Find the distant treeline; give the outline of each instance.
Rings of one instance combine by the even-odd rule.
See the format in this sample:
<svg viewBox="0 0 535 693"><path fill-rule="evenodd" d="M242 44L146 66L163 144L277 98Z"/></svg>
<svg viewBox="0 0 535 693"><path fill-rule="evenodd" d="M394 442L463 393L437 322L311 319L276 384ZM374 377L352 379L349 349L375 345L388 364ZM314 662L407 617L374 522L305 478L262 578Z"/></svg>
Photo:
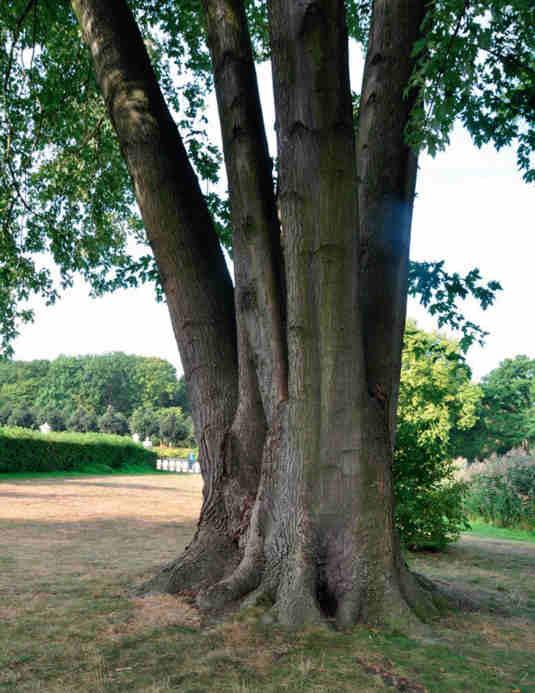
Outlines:
<svg viewBox="0 0 535 693"><path fill-rule="evenodd" d="M175 368L168 362L159 358L137 356L117 352L103 355L61 356L54 360L0 361L0 425L8 425L35 428L46 422L53 430L94 431L119 434L138 433L145 437L150 428L149 435L169 443L189 443L192 437L190 410L184 378L177 379ZM151 427L143 426L143 431L134 429L137 422L151 420Z"/></svg>

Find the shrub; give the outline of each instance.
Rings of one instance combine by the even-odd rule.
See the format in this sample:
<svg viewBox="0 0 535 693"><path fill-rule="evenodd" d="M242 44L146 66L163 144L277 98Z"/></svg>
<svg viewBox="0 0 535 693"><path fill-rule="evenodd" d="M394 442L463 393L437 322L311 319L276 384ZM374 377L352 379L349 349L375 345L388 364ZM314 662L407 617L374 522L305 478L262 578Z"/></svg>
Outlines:
<svg viewBox="0 0 535 693"><path fill-rule="evenodd" d="M506 456L484 465L479 465L480 471L472 475L467 500L467 509L472 516L480 517L485 521L496 526L535 530L535 457L524 457Z"/></svg>
<svg viewBox="0 0 535 693"><path fill-rule="evenodd" d="M104 468L117 470L125 466L155 466L157 457L155 453L136 444L128 438L101 434L55 433L43 434L19 428L1 428L0 433L0 473L18 472L82 471L89 466L99 465Z"/></svg>
<svg viewBox="0 0 535 693"><path fill-rule="evenodd" d="M187 459L192 452L197 460L198 455L198 449L191 447L165 447L157 445L153 447L154 452L156 453L159 458L178 458Z"/></svg>

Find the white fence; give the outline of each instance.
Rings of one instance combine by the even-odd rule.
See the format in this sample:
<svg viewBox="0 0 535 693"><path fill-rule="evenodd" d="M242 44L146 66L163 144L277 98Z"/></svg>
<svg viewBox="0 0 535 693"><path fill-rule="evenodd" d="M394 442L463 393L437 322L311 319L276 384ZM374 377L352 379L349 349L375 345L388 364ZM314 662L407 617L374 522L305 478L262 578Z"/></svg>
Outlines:
<svg viewBox="0 0 535 693"><path fill-rule="evenodd" d="M200 474L200 466L198 462L190 462L189 460L180 458L158 458L156 465L157 470L182 473L187 473Z"/></svg>

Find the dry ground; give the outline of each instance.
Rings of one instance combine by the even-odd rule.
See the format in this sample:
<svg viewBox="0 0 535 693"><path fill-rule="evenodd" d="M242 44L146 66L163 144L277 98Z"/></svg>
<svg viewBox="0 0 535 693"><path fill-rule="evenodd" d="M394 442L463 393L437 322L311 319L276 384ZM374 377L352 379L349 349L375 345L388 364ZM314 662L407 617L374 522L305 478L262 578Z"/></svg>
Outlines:
<svg viewBox="0 0 535 693"><path fill-rule="evenodd" d="M466 537L445 553L411 556L413 567L446 586L457 585L467 595L485 606L480 612L451 612L434 624L423 637L416 640L359 626L350 633L337 633L322 628L294 635L261 623L257 613L246 613L220 626L201 629L195 609L185 601L166 596L153 596L143 599L130 596L130 588L154 572L158 566L174 557L191 537L200 504L201 480L193 475L156 474L138 476L84 477L0 482L0 691L242 691L372 691L376 690L435 691L535 691L535 545Z"/></svg>

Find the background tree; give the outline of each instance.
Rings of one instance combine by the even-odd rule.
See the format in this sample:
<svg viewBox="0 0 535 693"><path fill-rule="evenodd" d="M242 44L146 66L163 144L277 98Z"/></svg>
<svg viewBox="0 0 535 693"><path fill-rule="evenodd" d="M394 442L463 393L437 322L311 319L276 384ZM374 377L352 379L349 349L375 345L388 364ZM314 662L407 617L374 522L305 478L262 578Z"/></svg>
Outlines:
<svg viewBox="0 0 535 693"><path fill-rule="evenodd" d="M192 431L181 409L177 407L174 407L159 411L159 435L163 442L169 445L185 445L190 442L192 435Z"/></svg>
<svg viewBox="0 0 535 693"><path fill-rule="evenodd" d="M37 418L33 409L20 407L12 410L6 423L10 426L28 428L32 429L37 427Z"/></svg>
<svg viewBox="0 0 535 693"><path fill-rule="evenodd" d="M110 405L102 416L98 420L98 427L100 432L119 435L127 435L129 432L128 422L125 416L121 413L115 411L111 405Z"/></svg>
<svg viewBox="0 0 535 693"><path fill-rule="evenodd" d="M184 387L177 379L174 367L162 359L128 355L119 352L96 356L61 356L52 361L21 362L7 361L0 365L0 403L11 408L35 406L39 411L45 412L51 409L61 410L68 420L78 408L89 409L100 417L110 405L128 417L136 407L144 406L149 407L173 406L178 400L186 398Z"/></svg>
<svg viewBox="0 0 535 693"><path fill-rule="evenodd" d="M404 543L413 548L442 548L450 541L454 541L466 526L463 504L466 487L454 478L455 469L452 459L455 452L454 437L458 431L469 432L476 426L478 405L481 399L481 389L470 382L471 374L457 343L437 334L431 334L418 330L414 322L408 322L405 334L401 376L396 444L393 469L396 494L396 521Z"/></svg>
<svg viewBox="0 0 535 693"><path fill-rule="evenodd" d="M471 459L483 459L494 453L503 454L515 447L528 446L535 442L535 360L521 355L501 361L500 365L482 379L481 384L483 394L478 413L479 422L469 434L460 434L457 442L459 454Z"/></svg>
<svg viewBox="0 0 535 693"><path fill-rule="evenodd" d="M46 423L50 426L53 431L62 431L66 430L67 424L63 412L60 410L52 408L48 408L48 409L40 411L37 420L40 425Z"/></svg>
<svg viewBox="0 0 535 693"><path fill-rule="evenodd" d="M93 432L98 430L98 420L96 414L90 409L79 407L74 412L67 422L67 426L69 430L81 432Z"/></svg>
<svg viewBox="0 0 535 693"><path fill-rule="evenodd" d="M155 409L140 407L133 412L129 422L132 433L137 433L142 441L147 438L151 438L159 433L159 420Z"/></svg>

